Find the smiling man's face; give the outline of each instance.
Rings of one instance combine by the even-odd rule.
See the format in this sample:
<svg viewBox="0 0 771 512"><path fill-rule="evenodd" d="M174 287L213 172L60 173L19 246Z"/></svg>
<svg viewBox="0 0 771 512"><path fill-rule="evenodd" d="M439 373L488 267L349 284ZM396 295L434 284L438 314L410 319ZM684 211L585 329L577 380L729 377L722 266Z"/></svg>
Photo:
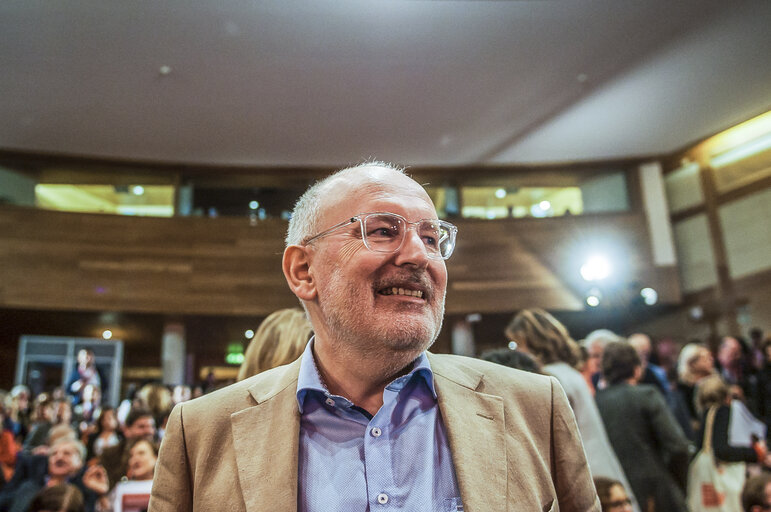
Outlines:
<svg viewBox="0 0 771 512"><path fill-rule="evenodd" d="M442 324L447 277L445 261L429 258L424 245L414 229L409 229L402 247L396 253L379 253L368 250L362 241L359 224L353 224L314 242L311 271L316 283L318 305L329 336L361 351L381 347L393 352L413 352L417 354L428 348L438 335ZM437 219L434 206L422 187L408 177L396 172L382 170L373 181L360 176L334 184L334 199L325 200L319 225L324 229L361 213L386 212L398 214L411 222L423 219Z"/></svg>

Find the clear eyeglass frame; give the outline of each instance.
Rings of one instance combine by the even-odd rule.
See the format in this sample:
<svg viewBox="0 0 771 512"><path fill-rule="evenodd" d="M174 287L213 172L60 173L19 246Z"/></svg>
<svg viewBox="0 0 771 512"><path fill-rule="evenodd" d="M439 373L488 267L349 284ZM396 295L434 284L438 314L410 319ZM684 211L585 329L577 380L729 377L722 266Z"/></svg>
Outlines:
<svg viewBox="0 0 771 512"><path fill-rule="evenodd" d="M307 245L352 224L358 223L362 240L367 249L373 252L384 253L394 253L401 249L404 243L408 230L414 228L423 241L421 226L432 226L436 225L439 232L439 237L436 241L436 251L424 241L428 258L446 260L451 256L454 250L457 236L458 228L453 224L443 220L433 219L423 219L413 222L409 222L401 215L389 212L372 212L358 214L323 231L304 240L301 245ZM379 218L383 219L392 218L396 220L396 224L405 227L399 230L399 239L397 244L391 239L386 246L372 241L372 235L368 233L371 227L367 228L370 220ZM426 232L432 232L429 228Z"/></svg>

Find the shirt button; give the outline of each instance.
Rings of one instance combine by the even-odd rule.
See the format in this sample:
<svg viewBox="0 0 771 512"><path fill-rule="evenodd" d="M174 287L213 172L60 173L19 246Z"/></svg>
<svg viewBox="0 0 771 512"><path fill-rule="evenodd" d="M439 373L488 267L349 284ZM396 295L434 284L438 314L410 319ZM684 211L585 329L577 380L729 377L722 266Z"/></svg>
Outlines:
<svg viewBox="0 0 771 512"><path fill-rule="evenodd" d="M380 493L377 497L377 500L379 504L387 504L387 503L389 499L388 495L384 493Z"/></svg>
<svg viewBox="0 0 771 512"><path fill-rule="evenodd" d="M326 402L326 404L330 406L334 406L335 405L335 401L331 398L327 398L325 402Z"/></svg>
<svg viewBox="0 0 771 512"><path fill-rule="evenodd" d="M377 427L373 427L370 432L373 437L380 437L382 433L381 429Z"/></svg>

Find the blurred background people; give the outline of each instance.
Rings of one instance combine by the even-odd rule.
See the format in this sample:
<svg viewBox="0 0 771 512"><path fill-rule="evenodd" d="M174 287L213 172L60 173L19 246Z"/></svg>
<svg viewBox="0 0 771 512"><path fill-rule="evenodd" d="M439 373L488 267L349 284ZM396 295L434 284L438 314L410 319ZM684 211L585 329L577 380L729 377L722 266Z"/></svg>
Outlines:
<svg viewBox="0 0 771 512"><path fill-rule="evenodd" d="M71 399L72 405L78 405L82 400L83 390L88 384L103 391L105 390L105 384L96 366L94 352L89 349L80 349L77 355L77 365L72 371L67 383L66 390Z"/></svg>
<svg viewBox="0 0 771 512"><path fill-rule="evenodd" d="M86 449L87 447L87 460L101 456L105 449L119 444L122 437L118 429L118 424L115 409L111 407L103 407L95 421L95 430L87 436Z"/></svg>
<svg viewBox="0 0 771 512"><path fill-rule="evenodd" d="M732 413L731 403L732 399L730 387L720 375L714 374L702 380L699 384L697 394L697 404L702 414L702 425L697 434L698 447L702 445L705 434L707 415L711 412L714 416L713 426L711 434L712 444L712 451L717 460L723 462L738 462L766 464L771 462L771 457L768 457L765 439L751 438L749 434L745 440L732 443L729 433Z"/></svg>
<svg viewBox="0 0 771 512"><path fill-rule="evenodd" d="M632 502L627 493L625 488L619 481L604 477L595 477L594 480L595 487L600 501L602 512L632 512Z"/></svg>
<svg viewBox="0 0 771 512"><path fill-rule="evenodd" d="M75 486L70 484L60 484L46 487L37 493L33 499L28 509L28 512L86 512L83 495L81 491Z"/></svg>
<svg viewBox="0 0 771 512"><path fill-rule="evenodd" d="M82 477L82 471L85 455L85 448L79 440L63 438L58 440L51 446L47 460L47 464L43 466L39 465L16 484L0 491L0 512L23 512L27 510L38 492L46 487L71 483L79 488L85 498L87 511L93 510L98 494L84 484Z"/></svg>
<svg viewBox="0 0 771 512"><path fill-rule="evenodd" d="M83 477L84 481L90 488L98 491L100 495L99 508L101 512L123 511L125 503L130 503L132 510L146 510L149 503L153 477L158 457L158 445L144 438L135 438L128 443L125 454L127 471L123 478L110 490L109 480L105 469L98 465L90 468Z"/></svg>
<svg viewBox="0 0 771 512"><path fill-rule="evenodd" d="M238 372L237 381L242 380L272 368L290 363L300 357L312 335L312 329L303 310L296 308L278 310L271 314L263 321L246 349L243 362Z"/></svg>
<svg viewBox="0 0 771 512"><path fill-rule="evenodd" d="M517 343L517 348L533 356L542 366L543 372L556 378L564 389L574 413L592 475L609 477L627 483L625 473L612 447L596 405L588 386L581 374L575 367L579 362L581 351L562 323L542 309L525 309L516 314L505 329L505 333L509 340Z"/></svg>
<svg viewBox="0 0 771 512"><path fill-rule="evenodd" d="M742 505L744 512L762 512L771 510L771 473L764 473L754 476L748 479L741 494Z"/></svg>
<svg viewBox="0 0 771 512"><path fill-rule="evenodd" d="M751 357L749 348L738 339L731 336L722 337L717 354L717 359L720 374L730 387L732 396L744 401L753 414L757 414L757 380L750 361Z"/></svg>
<svg viewBox="0 0 771 512"><path fill-rule="evenodd" d="M700 417L696 407L696 386L699 381L715 373L714 359L708 348L699 343L689 343L683 347L679 355L677 367L678 379L676 385L676 393L679 393L688 410L694 432L698 431L700 423Z"/></svg>
<svg viewBox="0 0 771 512"><path fill-rule="evenodd" d="M527 354L521 351L508 348L501 348L487 351L480 355L480 359L499 364L512 368L539 374L543 373L537 361Z"/></svg>
<svg viewBox="0 0 771 512"><path fill-rule="evenodd" d="M156 428L154 417L149 409L136 407L129 412L124 429L124 436L118 444L104 449L100 458L100 463L104 468L109 481L109 488L113 487L127 474L128 468L128 447L137 439L144 439L151 442L155 441Z"/></svg>
<svg viewBox="0 0 771 512"><path fill-rule="evenodd" d="M593 372L591 375L591 383L595 391L603 387L601 367L601 363L604 347L611 342L623 341L623 338L612 331L608 329L598 329L589 333L586 337L583 342L588 354L587 363Z"/></svg>
<svg viewBox="0 0 771 512"><path fill-rule="evenodd" d="M670 384L665 370L649 361L652 350L651 339L647 334L636 333L629 336L627 340L637 353L641 362L641 376L638 383L652 385L661 392L666 402L686 437L693 442L695 438L690 413L681 394L673 392L670 388Z"/></svg>
<svg viewBox="0 0 771 512"><path fill-rule="evenodd" d="M686 512L684 493L689 455L689 443L658 390L650 385L635 385L641 374L641 364L638 354L630 344L622 342L611 342L604 347L602 362L602 373L608 387L598 390L595 399L613 447L631 484L631 489L645 512L652 509L659 512Z"/></svg>

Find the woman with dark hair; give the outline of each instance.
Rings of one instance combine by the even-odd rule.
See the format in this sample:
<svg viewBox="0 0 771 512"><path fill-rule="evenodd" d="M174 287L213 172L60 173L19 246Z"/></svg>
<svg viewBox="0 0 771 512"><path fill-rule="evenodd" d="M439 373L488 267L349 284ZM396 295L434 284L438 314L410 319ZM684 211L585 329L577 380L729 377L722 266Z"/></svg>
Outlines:
<svg viewBox="0 0 771 512"><path fill-rule="evenodd" d="M89 435L86 443L87 451L87 460L100 456L105 448L117 445L121 439L121 435L118 430L118 426L115 408L108 406L102 407L96 420L96 431Z"/></svg>
<svg viewBox="0 0 771 512"><path fill-rule="evenodd" d="M689 443L661 394L655 387L648 385L635 385L641 374L641 362L635 349L626 342L611 342L605 348L602 359L602 371L608 387L598 391L595 398L611 442L629 480L631 488L644 510L654 510L658 512L683 512L687 510L683 492L676 482L685 484L689 452Z"/></svg>
<svg viewBox="0 0 771 512"><path fill-rule="evenodd" d="M632 503L624 487L619 481L603 477L595 477L594 480L595 487L602 507L602 512L632 512Z"/></svg>
<svg viewBox="0 0 771 512"><path fill-rule="evenodd" d="M109 482L106 470L101 466L94 466L85 472L83 479L87 486L101 494L99 509L103 512L123 512L124 503L131 503L132 509L146 509L149 503L152 482L159 452L158 445L144 438L135 438L128 442L126 449L126 476L109 492Z"/></svg>
<svg viewBox="0 0 771 512"><path fill-rule="evenodd" d="M85 512L84 496L79 489L73 485L69 484L59 484L44 488L36 494L26 512Z"/></svg>
<svg viewBox="0 0 771 512"><path fill-rule="evenodd" d="M577 344L570 336L564 325L546 311L539 309L526 309L519 312L508 325L505 332L510 341L517 343L517 349L531 355L542 365L543 372L556 378L564 389L574 413L592 475L609 477L623 482L627 482L623 469L612 448L587 382L575 367L580 362L580 350Z"/></svg>

